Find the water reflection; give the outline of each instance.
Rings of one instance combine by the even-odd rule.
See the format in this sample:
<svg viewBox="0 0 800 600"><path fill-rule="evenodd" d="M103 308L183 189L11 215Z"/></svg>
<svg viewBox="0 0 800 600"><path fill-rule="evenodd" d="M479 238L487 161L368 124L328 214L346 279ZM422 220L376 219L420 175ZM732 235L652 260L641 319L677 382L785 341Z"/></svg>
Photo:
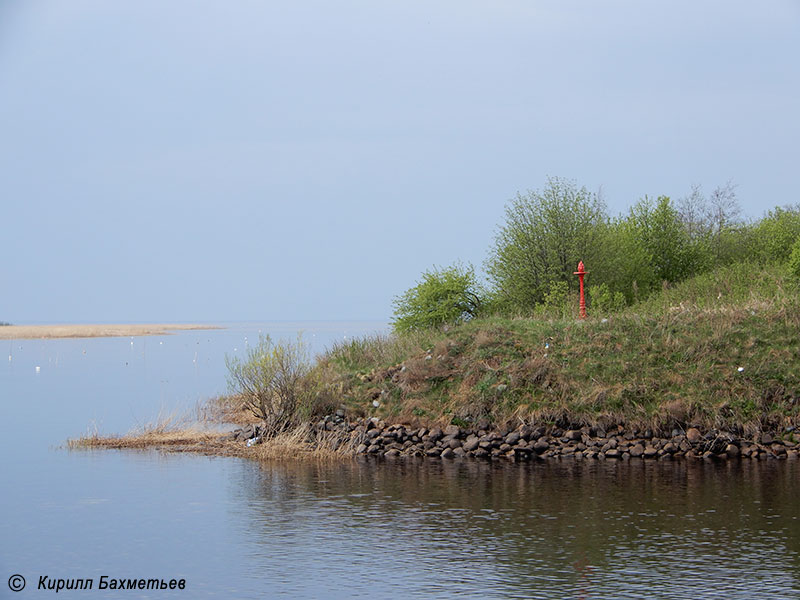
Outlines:
<svg viewBox="0 0 800 600"><path fill-rule="evenodd" d="M328 582L331 594L341 596L456 595L460 597L711 598L797 597L800 593L800 524L794 499L798 470L797 463L607 462L558 462L522 466L479 462L421 461L363 461L344 464L274 464L244 470L237 484L248 500L240 507L252 525L252 542L268 577L288 593L317 597Z"/></svg>
<svg viewBox="0 0 800 600"><path fill-rule="evenodd" d="M247 461L145 452L67 452L58 447L95 420L103 433L122 432L167 410L185 407L225 389L224 355L241 350L263 330L280 339L304 328L315 350L344 335L375 330L373 324L256 324L159 338L15 341L0 369L1 479L5 483L0 499L0 564L34 582L37 575L97 577L101 575L186 577L192 597L404 598L409 597L510 598L800 598L800 530L796 497L798 462L665 463L567 462L521 465L476 462L404 461L261 465ZM86 592L61 593L59 597L84 597Z"/></svg>

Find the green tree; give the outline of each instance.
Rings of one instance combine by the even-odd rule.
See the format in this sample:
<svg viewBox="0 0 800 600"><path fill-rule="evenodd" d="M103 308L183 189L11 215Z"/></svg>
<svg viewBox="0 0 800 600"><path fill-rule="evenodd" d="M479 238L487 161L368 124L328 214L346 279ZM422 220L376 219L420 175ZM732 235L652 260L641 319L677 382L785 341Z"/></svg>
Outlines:
<svg viewBox="0 0 800 600"><path fill-rule="evenodd" d="M799 236L792 248L789 260L789 269L796 277L800 278L800 238Z"/></svg>
<svg viewBox="0 0 800 600"><path fill-rule="evenodd" d="M760 221L755 226L753 232L751 250L753 257L760 261L775 264L785 264L789 259L794 245L800 236L800 205L786 207L778 207L772 210Z"/></svg>
<svg viewBox="0 0 800 600"><path fill-rule="evenodd" d="M446 324L456 324L474 317L482 306L483 293L476 279L474 269L471 265L467 267L458 264L442 269L434 268L423 273L421 281L394 300L394 319L392 323L393 329L400 333L412 330L439 327Z"/></svg>
<svg viewBox="0 0 800 600"><path fill-rule="evenodd" d="M598 252L608 220L603 202L596 194L589 193L585 187L578 188L574 182L558 178L549 178L546 187L540 191L530 191L524 195L520 194L507 206L505 223L497 234L486 265L489 277L502 304L516 311L531 312L536 306L544 301L554 282L561 281L573 292L577 286L577 279L572 275L580 259L590 265Z"/></svg>
<svg viewBox="0 0 800 600"><path fill-rule="evenodd" d="M662 281L677 282L695 273L699 268L701 257L691 242L689 234L683 225L679 214L668 197L661 196L654 200L646 196L631 208L627 220L627 227L636 244L643 251L651 272L650 284L657 284Z"/></svg>

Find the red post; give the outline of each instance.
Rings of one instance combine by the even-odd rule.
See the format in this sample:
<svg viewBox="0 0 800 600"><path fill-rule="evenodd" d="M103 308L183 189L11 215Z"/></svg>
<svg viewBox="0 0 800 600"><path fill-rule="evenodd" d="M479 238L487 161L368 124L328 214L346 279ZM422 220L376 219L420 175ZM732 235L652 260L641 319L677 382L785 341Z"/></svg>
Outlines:
<svg viewBox="0 0 800 600"><path fill-rule="evenodd" d="M580 318L585 320L586 316L586 308L584 292L584 277L587 273L585 270L584 264L581 260L578 265L578 270L573 273L579 276L580 296L579 304L580 312Z"/></svg>

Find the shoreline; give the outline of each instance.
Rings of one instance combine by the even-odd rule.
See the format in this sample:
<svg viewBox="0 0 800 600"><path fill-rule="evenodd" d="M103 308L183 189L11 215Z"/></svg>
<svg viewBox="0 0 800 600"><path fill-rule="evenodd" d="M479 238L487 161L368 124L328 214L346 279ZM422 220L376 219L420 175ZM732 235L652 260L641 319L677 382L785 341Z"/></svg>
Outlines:
<svg viewBox="0 0 800 600"><path fill-rule="evenodd" d="M453 425L431 428L403 423L389 424L375 417L349 421L336 414L313 424L306 423L270 438L263 437L262 426L255 424L244 425L228 433L216 434L189 429L135 434L117 437L92 436L69 441L70 448L101 449L156 449L169 452L187 452L262 460L295 460L312 459L341 460L362 457L407 459L416 458L428 459L527 462L549 460L713 460L796 460L800 454L800 442L794 429L745 435L714 429L705 430L698 427L676 428L669 432L655 432L616 425L605 429L600 426L585 426L565 429L551 424L524 424L514 428L463 428Z"/></svg>
<svg viewBox="0 0 800 600"><path fill-rule="evenodd" d="M68 324L66 325L9 325L0 327L0 339L4 340L27 339L63 339L78 338L147 336L162 335L171 335L176 331L222 329L216 325L186 324Z"/></svg>

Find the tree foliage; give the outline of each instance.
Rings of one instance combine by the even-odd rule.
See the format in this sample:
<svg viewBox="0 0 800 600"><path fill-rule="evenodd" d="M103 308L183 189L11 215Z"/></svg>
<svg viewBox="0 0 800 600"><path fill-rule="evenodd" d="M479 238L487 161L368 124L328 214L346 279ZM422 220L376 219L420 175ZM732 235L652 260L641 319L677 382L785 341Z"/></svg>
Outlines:
<svg viewBox="0 0 800 600"><path fill-rule="evenodd" d="M475 316L482 305L483 293L477 282L473 266L455 265L440 269L434 268L423 273L421 281L394 300L394 318L392 325L396 332L402 332L459 323Z"/></svg>
<svg viewBox="0 0 800 600"><path fill-rule="evenodd" d="M511 308L528 312L544 301L553 281L562 281L570 291L576 288L577 282L573 274L579 260L589 260L598 251L607 219L604 206L600 198L568 180L550 177L546 187L540 191L529 191L526 195L518 194L506 209L506 221L498 232L486 266L490 280Z"/></svg>
<svg viewBox="0 0 800 600"><path fill-rule="evenodd" d="M760 261L775 264L784 264L789 260L794 245L800 236L800 205L786 207L778 207L772 210L755 226L751 242L751 253Z"/></svg>

